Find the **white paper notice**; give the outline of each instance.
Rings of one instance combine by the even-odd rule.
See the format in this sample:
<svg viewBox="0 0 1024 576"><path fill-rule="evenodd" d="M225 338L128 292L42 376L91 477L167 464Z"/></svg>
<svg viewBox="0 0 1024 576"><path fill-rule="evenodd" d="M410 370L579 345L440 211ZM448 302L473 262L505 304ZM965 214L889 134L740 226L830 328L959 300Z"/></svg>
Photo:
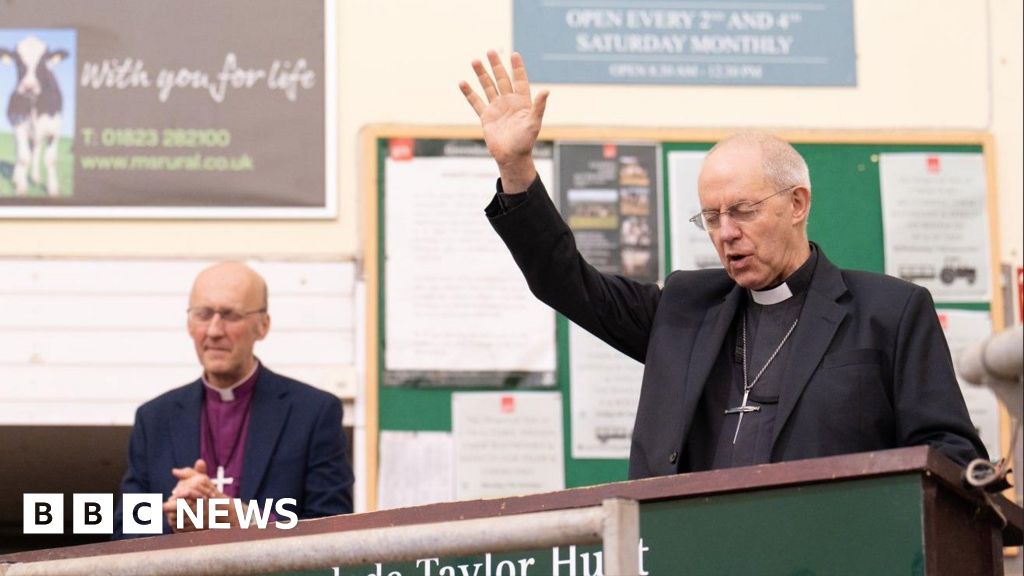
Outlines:
<svg viewBox="0 0 1024 576"><path fill-rule="evenodd" d="M707 233L698 229L688 219L701 211L697 185L700 169L707 152L700 151L680 151L668 153L669 179L669 204L672 269L689 270L709 268L721 268L721 262Z"/></svg>
<svg viewBox="0 0 1024 576"><path fill-rule="evenodd" d="M560 490L564 489L564 468L561 395L557 392L482 392L478 393L453 393L452 398L452 418L456 464L456 495L459 500L509 496Z"/></svg>
<svg viewBox="0 0 1024 576"><path fill-rule="evenodd" d="M641 386L644 366L613 348L574 324L569 324L569 333L572 454L573 458L625 459L629 456L632 433Z"/></svg>
<svg viewBox="0 0 1024 576"><path fill-rule="evenodd" d="M488 223L483 211L495 188L497 170L491 158L424 157L404 161L386 160L386 253L385 257L386 315L385 369L389 370L484 371L552 372L555 368L554 313L532 295L508 251ZM552 160L537 159L537 167L542 178L551 182Z"/></svg>
<svg viewBox="0 0 1024 576"><path fill-rule="evenodd" d="M880 155L880 182L884 232L886 273L927 287L936 302L963 302L988 301L991 297L991 281L985 165L982 155L974 153L902 153Z"/></svg>
<svg viewBox="0 0 1024 576"><path fill-rule="evenodd" d="M451 434L442 432L423 432L381 431L379 440L380 462L378 507L384 509L404 507L451 501L455 499L454 469L454 446Z"/></svg>
<svg viewBox="0 0 1024 576"><path fill-rule="evenodd" d="M958 373L957 378L972 420L991 457L997 458L1000 453L999 403L995 395L989 388L970 384L960 378ZM954 361L963 350L989 337L992 333L991 319L987 312L951 310L939 310L938 314Z"/></svg>

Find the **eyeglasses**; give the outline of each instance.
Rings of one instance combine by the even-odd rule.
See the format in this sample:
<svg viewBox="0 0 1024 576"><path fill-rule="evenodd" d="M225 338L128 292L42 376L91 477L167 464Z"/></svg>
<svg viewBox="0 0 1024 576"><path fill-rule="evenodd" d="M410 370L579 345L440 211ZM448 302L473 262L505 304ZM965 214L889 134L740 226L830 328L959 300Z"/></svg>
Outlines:
<svg viewBox="0 0 1024 576"><path fill-rule="evenodd" d="M709 210L700 212L689 219L698 229L705 231L711 231L719 229L721 225L721 216L726 215L736 223L748 223L754 220L759 213L759 206L769 199L782 193L792 191L800 186L794 185L777 191L756 202L745 201L735 204L724 211Z"/></svg>
<svg viewBox="0 0 1024 576"><path fill-rule="evenodd" d="M222 322L229 323L236 323L251 315L256 314L264 313L268 310L266 307L249 311L237 311L230 309L218 309L206 307L187 308L188 319L192 322L202 324L209 323L215 316L219 316Z"/></svg>

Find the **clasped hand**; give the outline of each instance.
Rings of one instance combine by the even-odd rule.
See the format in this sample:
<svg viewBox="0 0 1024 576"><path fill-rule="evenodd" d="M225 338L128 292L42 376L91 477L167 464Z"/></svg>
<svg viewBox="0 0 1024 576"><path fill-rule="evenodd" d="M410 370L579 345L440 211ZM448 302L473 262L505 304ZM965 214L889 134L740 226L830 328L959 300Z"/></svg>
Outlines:
<svg viewBox="0 0 1024 576"><path fill-rule="evenodd" d="M178 481L170 496L163 504L163 509L169 525L175 531L193 531L198 529L186 514L181 530L177 529L177 501L182 499L193 512L198 512L198 499L227 499L231 498L219 490L207 474L207 465L202 458L196 460L192 467L172 468L172 474ZM238 519L234 506L229 506L227 520L230 525L238 526Z"/></svg>

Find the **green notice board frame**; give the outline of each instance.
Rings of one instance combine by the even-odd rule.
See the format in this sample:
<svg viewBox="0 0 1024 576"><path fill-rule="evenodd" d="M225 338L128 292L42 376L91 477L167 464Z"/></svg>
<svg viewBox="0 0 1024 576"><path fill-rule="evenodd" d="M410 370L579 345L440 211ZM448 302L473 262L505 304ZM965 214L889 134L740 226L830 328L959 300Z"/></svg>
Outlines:
<svg viewBox="0 0 1024 576"><path fill-rule="evenodd" d="M985 303L943 304L942 308L990 311L994 330L1001 330L1003 301L997 278L999 252L995 189L995 169L991 135L978 132L922 132L784 131L772 131L793 144L807 159L815 191L808 235L823 247L831 260L841 267L884 272L884 254L878 154L893 152L977 152L983 154L986 170L992 301ZM420 140L481 139L478 127L437 127L386 125L366 127L362 136L363 165L362 183L364 274L367 285L366 310L367 335L365 412L366 432L366 509L377 509L378 441L381 430L410 431L451 431L451 394L455 391L492 390L496 388L426 388L381 386L383 371L385 281L382 266L386 220L383 208L386 186L384 170L388 141L393 138ZM651 142L660 143L662 219L662 239L666 275L671 264L667 156L676 150L706 150L734 130L703 130L699 131L644 129L546 128L540 135L541 141L614 143ZM627 460L572 459L567 321L560 315L556 323L557 362L557 390L562 396L566 488L626 480ZM1002 415L1001 437L1004 444L1009 439L1008 420ZM482 192L481 212L487 196L486 189Z"/></svg>

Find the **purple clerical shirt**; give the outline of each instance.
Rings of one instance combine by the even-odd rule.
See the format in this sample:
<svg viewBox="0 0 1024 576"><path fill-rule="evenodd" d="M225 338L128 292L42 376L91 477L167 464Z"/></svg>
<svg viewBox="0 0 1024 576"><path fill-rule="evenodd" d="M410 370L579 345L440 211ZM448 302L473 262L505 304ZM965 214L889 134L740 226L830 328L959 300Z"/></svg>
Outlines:
<svg viewBox="0 0 1024 576"><path fill-rule="evenodd" d="M217 480L219 466L224 468L223 476L231 482L225 481L222 491L228 496L235 498L239 497L252 395L259 372L258 362L252 373L242 381L226 390L220 390L209 385L204 378L205 392L201 422L201 456L207 464L207 472L211 479Z"/></svg>

